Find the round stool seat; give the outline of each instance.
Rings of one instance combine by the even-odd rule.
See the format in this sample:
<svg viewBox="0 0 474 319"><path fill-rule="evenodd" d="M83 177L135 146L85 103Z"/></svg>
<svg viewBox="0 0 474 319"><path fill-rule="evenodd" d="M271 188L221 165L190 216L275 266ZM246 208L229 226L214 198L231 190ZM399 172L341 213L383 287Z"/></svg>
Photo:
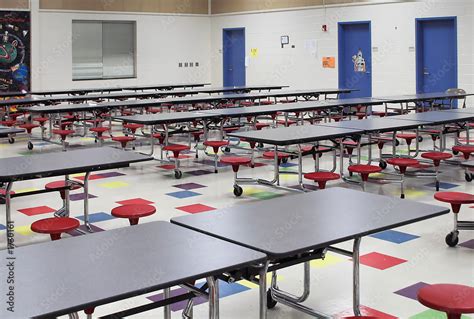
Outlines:
<svg viewBox="0 0 474 319"><path fill-rule="evenodd" d="M264 152L263 155L264 158L273 159L275 156L275 152L273 151L266 151L268 152ZM289 154L281 152L277 152L277 156L279 160L280 159L289 158L290 156Z"/></svg>
<svg viewBox="0 0 474 319"><path fill-rule="evenodd" d="M191 148L187 145L175 144L169 144L171 145L167 145L162 148L163 151L169 151L173 152L173 156L176 158L178 158L180 153L183 151L189 150Z"/></svg>
<svg viewBox="0 0 474 319"><path fill-rule="evenodd" d="M14 120L6 120L4 121L0 121L0 124L5 126L10 127L14 126L16 123L16 121Z"/></svg>
<svg viewBox="0 0 474 319"><path fill-rule="evenodd" d="M256 122L256 128L257 130L261 130L262 129L270 126L270 124L266 123L262 123L258 122L257 124Z"/></svg>
<svg viewBox="0 0 474 319"><path fill-rule="evenodd" d="M265 100L261 101L258 103L261 105L273 105L274 103L273 101Z"/></svg>
<svg viewBox="0 0 474 319"><path fill-rule="evenodd" d="M417 138L417 134L413 133L398 133L400 134L396 134L396 137L401 139L405 139L406 143L409 145L410 145L412 140Z"/></svg>
<svg viewBox="0 0 474 319"><path fill-rule="evenodd" d="M241 128L239 127L225 127L224 126L223 131L227 133L231 133L239 130Z"/></svg>
<svg viewBox="0 0 474 319"><path fill-rule="evenodd" d="M363 181L367 181L370 174L381 172L382 170L379 166L369 165L357 164L359 165L352 165L348 167L349 172L354 173L359 173L361 176Z"/></svg>
<svg viewBox="0 0 474 319"><path fill-rule="evenodd" d="M203 142L203 145L211 147L215 149L215 150L221 147L228 145L230 143L227 141L208 141L210 140Z"/></svg>
<svg viewBox="0 0 474 319"><path fill-rule="evenodd" d="M449 318L454 318L449 315L458 315L459 319L462 314L474 313L474 287L454 284L435 284L421 288L418 292L418 298L419 302L429 308L447 313Z"/></svg>
<svg viewBox="0 0 474 319"><path fill-rule="evenodd" d="M56 129L52 130L53 134L59 135L63 141L64 140L65 140L67 136L74 134L75 131L73 130L59 129Z"/></svg>
<svg viewBox="0 0 474 319"><path fill-rule="evenodd" d="M39 127L39 125L38 124L26 123L28 124L23 124L19 126L20 128L24 129L29 133L27 134L31 134L32 130L35 128Z"/></svg>
<svg viewBox="0 0 474 319"><path fill-rule="evenodd" d="M466 193L458 192L439 192L434 194L434 198L440 201L445 202L452 204L473 204L474 202L474 195Z"/></svg>
<svg viewBox="0 0 474 319"><path fill-rule="evenodd" d="M246 101L242 102L240 102L240 105L243 106L253 106L254 104L254 102Z"/></svg>
<svg viewBox="0 0 474 319"><path fill-rule="evenodd" d="M108 127L96 127L88 129L93 132L100 133L104 133L110 130L110 128Z"/></svg>
<svg viewBox="0 0 474 319"><path fill-rule="evenodd" d="M295 120L287 119L289 120L278 120L277 123L281 125L289 126L293 125L297 123Z"/></svg>
<svg viewBox="0 0 474 319"><path fill-rule="evenodd" d="M421 154L421 157L427 159L433 160L435 166L439 166L441 160L445 160L449 159L453 157L452 154L443 152L426 152Z"/></svg>
<svg viewBox="0 0 474 319"><path fill-rule="evenodd" d="M64 189L60 189L66 187L66 182L64 181L54 181L56 182L51 182L45 185L45 189L48 190L56 190L60 191L61 198L64 199L65 197L65 191ZM70 190L76 190L81 188L81 186L75 183L71 183L70 186Z"/></svg>
<svg viewBox="0 0 474 319"><path fill-rule="evenodd" d="M37 233L50 234L52 240L56 240L60 239L61 234L65 232L71 231L77 229L80 225L79 221L75 218L65 217L57 218L53 217L39 220L34 222L31 226L31 230Z"/></svg>
<svg viewBox="0 0 474 319"><path fill-rule="evenodd" d="M251 158L243 157L237 157L225 156L227 157L222 157L220 160L221 163L228 164L232 166L234 172L238 172L240 166L243 165L249 165L251 162Z"/></svg>
<svg viewBox="0 0 474 319"><path fill-rule="evenodd" d="M123 127L132 131L133 132L135 132L137 129L145 127L144 126L143 124L127 123L129 124L124 124Z"/></svg>
<svg viewBox="0 0 474 319"><path fill-rule="evenodd" d="M127 144L128 143L134 141L135 141L135 137L127 136L119 136L115 137L112 137L112 140L117 142L121 143L123 149L124 148L125 148Z"/></svg>
<svg viewBox="0 0 474 319"><path fill-rule="evenodd" d="M399 167L401 173L404 174L406 171L407 167L414 167L419 165L419 161L415 159L407 158L391 158L387 160L387 163Z"/></svg>
<svg viewBox="0 0 474 319"><path fill-rule="evenodd" d="M156 209L154 206L141 204L132 204L128 205L124 205L119 207L114 208L111 212L112 216L119 218L128 218L132 226L138 224L138 219L144 217L149 216L155 213Z"/></svg>
<svg viewBox="0 0 474 319"><path fill-rule="evenodd" d="M44 125L44 123L48 121L48 118L46 117L35 117L37 118L32 118L33 121L40 123L40 125Z"/></svg>
<svg viewBox="0 0 474 319"><path fill-rule="evenodd" d="M468 160L471 154L474 153L474 145L456 145L458 146L453 146L452 150L455 152L458 152L463 153L465 159Z"/></svg>
<svg viewBox="0 0 474 319"><path fill-rule="evenodd" d="M320 189L324 189L326 185L327 182L332 180L336 180L340 179L340 175L336 173L330 172L314 172L310 173L304 174L304 178L318 183Z"/></svg>

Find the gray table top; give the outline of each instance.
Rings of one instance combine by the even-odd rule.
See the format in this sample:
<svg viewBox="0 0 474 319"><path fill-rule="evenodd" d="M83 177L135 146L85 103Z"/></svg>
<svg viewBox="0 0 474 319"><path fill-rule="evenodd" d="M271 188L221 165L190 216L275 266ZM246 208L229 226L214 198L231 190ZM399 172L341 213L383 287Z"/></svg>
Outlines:
<svg viewBox="0 0 474 319"><path fill-rule="evenodd" d="M374 97L377 99L383 100L388 103L396 103L407 102L424 101L437 100L458 98L464 98L468 96L474 95L474 93L457 94L457 93L435 92L431 93L424 93L416 94L402 95L388 96Z"/></svg>
<svg viewBox="0 0 474 319"><path fill-rule="evenodd" d="M473 114L474 112L474 107L468 107L466 108L461 108L445 110L442 112L452 112L468 114Z"/></svg>
<svg viewBox="0 0 474 319"><path fill-rule="evenodd" d="M124 116L114 117L114 119L122 121L129 123L134 123L148 125L155 125L171 123L175 123L186 122L203 119L214 118L219 117L219 115L211 113L191 112L173 112L169 113L147 114L128 116Z"/></svg>
<svg viewBox="0 0 474 319"><path fill-rule="evenodd" d="M212 84L210 83L206 83L200 82L202 83L182 83L166 84L148 85L126 86L122 87L123 90L145 90L150 89L165 90L169 90L179 88L187 88L202 87Z"/></svg>
<svg viewBox="0 0 474 319"><path fill-rule="evenodd" d="M5 137L11 134L22 133L25 131L24 129L12 127L8 127L2 126L0 124L0 137Z"/></svg>
<svg viewBox="0 0 474 319"><path fill-rule="evenodd" d="M29 112L39 114L37 113L48 114L60 113L75 112L91 112L99 110L106 110L111 108L103 103L93 104L92 103L86 104L70 104L48 105L39 106L23 107L18 108L22 111Z"/></svg>
<svg viewBox="0 0 474 319"><path fill-rule="evenodd" d="M199 279L251 266L265 260L266 256L259 252L205 235L165 222L150 222L131 227L123 228L22 247L14 249L15 265L15 318L44 317L57 316L124 299ZM1 297L0 318L11 318L12 314L6 311L6 295L8 288L6 282L1 285ZM0 267L0 278L5 281L8 276L7 267ZM1 251L0 258L6 263L9 256L6 251Z"/></svg>
<svg viewBox="0 0 474 319"><path fill-rule="evenodd" d="M287 257L310 250L324 248L330 245L438 216L449 213L449 209L445 207L429 205L409 200L372 194L343 188L334 187L329 189L277 198L270 201L259 202L245 205L239 205L209 213L205 213L174 218L170 221L176 224L234 243L263 252L271 259Z"/></svg>
<svg viewBox="0 0 474 319"><path fill-rule="evenodd" d="M399 120L399 119L415 121L422 122L430 122L425 125L436 125L452 123L469 121L474 119L474 113L467 113L444 111L430 111L428 112L416 113L412 113L403 115L391 116L387 117L387 119L394 119Z"/></svg>
<svg viewBox="0 0 474 319"><path fill-rule="evenodd" d="M7 158L0 159L0 182L7 182L48 177L57 176L118 168L127 166L132 163L148 161L154 158L139 153L131 152L108 147L102 147L100 148L94 148L75 150L64 152L58 152Z"/></svg>
<svg viewBox="0 0 474 319"><path fill-rule="evenodd" d="M338 128L350 128L363 130L363 131L368 133L377 132L390 132L398 130L407 129L413 129L419 126L429 124L428 122L417 121L398 119L396 119L397 115L389 118L371 118L359 120L353 120L336 122L324 123L318 125L324 126L328 126Z"/></svg>
<svg viewBox="0 0 474 319"><path fill-rule="evenodd" d="M380 100L375 98L369 97L364 97L360 98L355 98L341 99L325 100L321 102L325 102L327 106L332 106L336 107L341 106L356 106L360 105L364 106L373 105L382 105L383 103L384 102Z"/></svg>
<svg viewBox="0 0 474 319"><path fill-rule="evenodd" d="M308 143L353 135L360 135L364 131L357 129L347 128L337 128L315 125L306 125L304 126L300 126L282 127L257 131L228 133L228 136L240 138L244 138L246 141L250 141L280 146Z"/></svg>

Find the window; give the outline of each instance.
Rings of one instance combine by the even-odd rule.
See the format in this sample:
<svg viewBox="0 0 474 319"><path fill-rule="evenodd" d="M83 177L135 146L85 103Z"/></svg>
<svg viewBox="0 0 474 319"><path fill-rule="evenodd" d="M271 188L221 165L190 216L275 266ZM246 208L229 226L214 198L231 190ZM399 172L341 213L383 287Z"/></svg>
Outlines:
<svg viewBox="0 0 474 319"><path fill-rule="evenodd" d="M73 21L72 28L72 68L73 80L89 80L106 79L131 78L136 76L135 69L135 37L136 33L135 22L107 21Z"/></svg>

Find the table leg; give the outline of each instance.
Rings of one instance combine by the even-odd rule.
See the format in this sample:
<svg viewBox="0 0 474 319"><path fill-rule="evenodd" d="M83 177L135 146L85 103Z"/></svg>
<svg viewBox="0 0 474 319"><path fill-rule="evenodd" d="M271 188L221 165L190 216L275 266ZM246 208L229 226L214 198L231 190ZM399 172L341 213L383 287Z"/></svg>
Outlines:
<svg viewBox="0 0 474 319"><path fill-rule="evenodd" d="M259 309L259 318L262 319L266 319L267 317L267 282L266 275L268 270L268 266L269 264L267 260L262 266L259 272L259 294L260 298Z"/></svg>
<svg viewBox="0 0 474 319"><path fill-rule="evenodd" d="M218 319L219 317L219 284L215 277L206 277L209 288L209 319Z"/></svg>
<svg viewBox="0 0 474 319"><path fill-rule="evenodd" d="M358 237L354 239L353 250L353 303L353 307L354 315L359 316L361 315L360 308L360 244L362 238Z"/></svg>
<svg viewBox="0 0 474 319"><path fill-rule="evenodd" d="M165 307L164 305L164 318L167 319L171 319L171 309L170 305L166 305ZM164 299L169 299L171 296L171 289L169 288L165 288L164 291Z"/></svg>
<svg viewBox="0 0 474 319"><path fill-rule="evenodd" d="M303 189L304 189L303 180L303 163L301 145L299 144L297 145L298 155L298 178L299 186Z"/></svg>
<svg viewBox="0 0 474 319"><path fill-rule="evenodd" d="M88 232L93 232L91 226L89 222L89 201L88 197L89 193L88 186L90 174L90 172L87 172L84 177L83 183L84 195L84 224Z"/></svg>

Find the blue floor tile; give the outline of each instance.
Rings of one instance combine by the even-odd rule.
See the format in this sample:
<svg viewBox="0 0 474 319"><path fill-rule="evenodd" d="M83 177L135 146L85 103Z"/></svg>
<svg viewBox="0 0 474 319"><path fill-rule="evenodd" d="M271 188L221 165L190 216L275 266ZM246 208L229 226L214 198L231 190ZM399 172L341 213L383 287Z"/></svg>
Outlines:
<svg viewBox="0 0 474 319"><path fill-rule="evenodd" d="M179 192L167 193L166 195L174 197L180 199L192 197L201 195L202 194L190 191L177 191Z"/></svg>
<svg viewBox="0 0 474 319"><path fill-rule="evenodd" d="M419 236L393 230L388 230L382 232L371 235L369 236L371 237L387 241L394 243L399 244L412 240L419 238Z"/></svg>
<svg viewBox="0 0 474 319"><path fill-rule="evenodd" d="M107 214L104 212L99 212L97 213L89 214L89 222L93 223L98 222L109 220L115 218L111 215ZM84 220L83 214L79 216L76 216L77 219Z"/></svg>
<svg viewBox="0 0 474 319"><path fill-rule="evenodd" d="M445 190L450 189L461 186L457 184L448 183L444 182L440 182L440 189L445 189ZM435 188L436 186L436 184L435 183L425 184L426 187Z"/></svg>

